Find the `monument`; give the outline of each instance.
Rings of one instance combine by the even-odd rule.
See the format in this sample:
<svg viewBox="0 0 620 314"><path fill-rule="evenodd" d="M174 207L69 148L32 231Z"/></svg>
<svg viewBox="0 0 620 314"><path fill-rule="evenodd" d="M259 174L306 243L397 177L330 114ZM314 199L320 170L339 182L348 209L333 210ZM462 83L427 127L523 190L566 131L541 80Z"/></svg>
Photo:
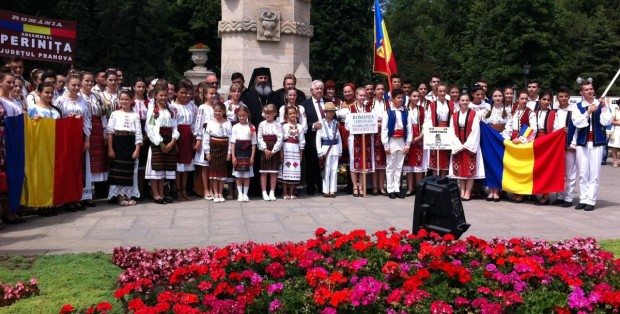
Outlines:
<svg viewBox="0 0 620 314"><path fill-rule="evenodd" d="M231 82L231 75L235 72L240 72L244 74L247 85L254 67L269 67L272 75L273 89L281 88L284 75L291 72L297 77L297 88L305 92L309 90L312 79L309 73L309 49L310 39L313 35L313 27L310 23L310 0L283 0L261 1L237 0L221 0L222 18L218 25L218 35L222 40L221 67L222 71L220 80L222 87L219 92L227 95Z"/></svg>

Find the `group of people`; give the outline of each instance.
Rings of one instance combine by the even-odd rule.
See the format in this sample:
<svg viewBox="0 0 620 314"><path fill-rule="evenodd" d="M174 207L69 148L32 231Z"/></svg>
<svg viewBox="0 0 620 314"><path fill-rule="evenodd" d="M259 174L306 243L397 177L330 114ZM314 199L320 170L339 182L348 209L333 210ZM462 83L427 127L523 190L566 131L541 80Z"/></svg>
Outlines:
<svg viewBox="0 0 620 314"><path fill-rule="evenodd" d="M485 191L476 181L485 177L480 144L480 121L484 122L515 144L523 144L562 128L567 133L566 152L566 190L558 193L553 205L572 206L575 183L580 180L580 199L577 209L593 210L596 200L603 146L607 144L606 125L620 126L620 109L611 110L603 99L595 100L593 84L587 82L581 86L582 101L575 106L569 104L570 91L563 87L555 92L541 90L537 80L529 81L527 90L517 91L510 87L494 89L487 95L487 82L479 81L469 93L447 85L434 75L429 84L421 83L414 87L411 81L392 75L389 85L379 82L357 87L351 82L342 88L343 99L336 97L337 90L335 82L315 80L311 84L309 99L296 86L296 78L293 74L285 75L282 88L274 91L269 68L255 68L247 88L242 73L233 73L227 100L218 93L219 81L216 75L210 75L196 87L185 78L176 83L159 78L137 78L128 86L123 86L123 72L119 69L103 69L93 72L72 70L65 76L48 71L32 70L30 82L23 78L23 60L14 57L0 73L0 172L5 168L4 117L26 114L31 119L81 118L83 122L84 189L81 199L65 204L66 210L75 211L94 205L93 196L107 190L107 198L123 206L131 206L144 197L148 187L155 203L166 204L174 201L165 188L167 181L173 180L177 201L189 200L196 190L204 199L219 203L231 198L246 203L252 195L262 196L265 201L276 201L276 189L280 183L283 199L296 199L299 185L305 185L307 194L312 196L319 190L324 197L336 197L339 168L346 167L349 193L356 197L363 195L362 172L370 173L372 194L403 198L414 194L417 180L430 173L459 180L462 201L482 196ZM424 148L424 131L431 127L447 127L452 136L451 150L430 151ZM377 133L349 135L355 113L374 113L377 118ZM3 222L18 223L23 221L18 212L7 211L3 203ZM502 190L489 188L487 201L500 201ZM535 204L546 205L552 203L548 195L542 195ZM55 209L40 208L39 215L56 215ZM618 148L620 132L611 138L610 146ZM512 202L523 202L525 195L513 195ZM403 173L406 177L406 188L400 190ZM524 125L529 127L528 135L520 133ZM554 95L559 103L557 109L553 105ZM225 198L224 188L227 183L229 195ZM617 165L617 153L614 149L614 165Z"/></svg>

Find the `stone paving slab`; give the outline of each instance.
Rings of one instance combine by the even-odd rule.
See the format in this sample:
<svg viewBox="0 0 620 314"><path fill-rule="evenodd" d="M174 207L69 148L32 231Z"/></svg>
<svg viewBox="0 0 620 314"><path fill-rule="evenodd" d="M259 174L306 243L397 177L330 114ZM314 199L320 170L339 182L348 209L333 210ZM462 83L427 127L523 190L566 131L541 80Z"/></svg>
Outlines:
<svg viewBox="0 0 620 314"><path fill-rule="evenodd" d="M357 198L339 193L337 198L309 197L302 194L298 200L278 200L274 202L267 202L258 198L246 203L231 201L223 203L214 203L198 198L191 201L160 205L145 200L133 208L109 204L104 200L97 201L97 207L76 213L62 212L56 217L26 216L27 224L5 225L5 229L0 231L0 255L23 255L102 251L110 253L116 246L139 246L147 248L182 248L213 245L222 246L232 242L254 241L261 243L270 243L288 241L301 241L313 237L317 227L345 232L357 229L366 229L369 233L393 227L400 229L411 229L414 198L391 200L384 196ZM498 203L479 200L464 202L466 220L473 226L463 236L473 235L487 239L495 237L526 237L550 240L557 240L575 237L594 237L598 239L609 239L620 238L620 196L618 198L620 169L604 165L596 211L587 212L552 206L534 206L532 202L520 204L514 204L504 201Z"/></svg>

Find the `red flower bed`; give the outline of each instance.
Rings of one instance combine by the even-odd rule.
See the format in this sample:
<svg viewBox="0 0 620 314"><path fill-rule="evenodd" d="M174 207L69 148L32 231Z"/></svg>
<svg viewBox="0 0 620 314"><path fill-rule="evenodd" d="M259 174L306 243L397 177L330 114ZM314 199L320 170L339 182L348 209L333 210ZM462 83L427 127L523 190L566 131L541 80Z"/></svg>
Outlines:
<svg viewBox="0 0 620 314"><path fill-rule="evenodd" d="M0 282L0 306L7 306L12 304L21 299L24 299L39 293L39 290L36 279L32 279L27 283L17 282L15 286L8 285L4 283Z"/></svg>
<svg viewBox="0 0 620 314"><path fill-rule="evenodd" d="M417 236L405 231L380 231L370 235L361 229L345 234L336 231L328 235L324 229L317 229L315 238L299 243L258 244L254 243L232 244L222 248L148 251L133 247L115 249L112 261L126 270L120 277L115 296L122 301L127 311L134 313L426 313L570 313L617 312L620 306L620 260L614 260L612 254L602 251L594 238L574 239L553 244L527 239L497 239L487 241L473 237L457 241L450 235L443 237L421 231Z"/></svg>

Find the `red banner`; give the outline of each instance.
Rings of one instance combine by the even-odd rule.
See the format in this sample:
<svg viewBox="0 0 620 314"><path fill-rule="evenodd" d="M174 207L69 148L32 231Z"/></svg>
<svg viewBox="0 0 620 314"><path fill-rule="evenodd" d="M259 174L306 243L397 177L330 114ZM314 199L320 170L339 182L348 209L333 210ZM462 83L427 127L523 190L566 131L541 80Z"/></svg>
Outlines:
<svg viewBox="0 0 620 314"><path fill-rule="evenodd" d="M63 63L72 63L75 56L75 44L77 32L77 22L53 19L33 16L2 10L0 10L0 56L10 57L19 56L25 59Z"/></svg>

